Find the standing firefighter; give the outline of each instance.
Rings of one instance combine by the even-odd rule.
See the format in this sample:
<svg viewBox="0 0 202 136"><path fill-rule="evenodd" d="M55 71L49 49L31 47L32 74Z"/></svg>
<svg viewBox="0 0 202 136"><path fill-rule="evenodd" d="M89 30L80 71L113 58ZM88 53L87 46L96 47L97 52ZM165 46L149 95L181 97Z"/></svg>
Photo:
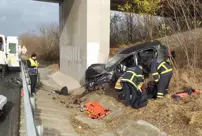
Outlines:
<svg viewBox="0 0 202 136"><path fill-rule="evenodd" d="M38 65L39 65L36 59L37 56L36 53L32 53L31 58L28 59L27 62L28 71L31 82L31 94L33 95L34 94L35 95L36 94L36 90L34 89L36 89L37 79L38 69Z"/></svg>
<svg viewBox="0 0 202 136"><path fill-rule="evenodd" d="M158 98L162 98L168 93L169 85L171 79L173 74L171 65L167 62L162 60L156 60L158 61L153 61L151 65L151 72L154 80L157 84L157 92L156 97Z"/></svg>
<svg viewBox="0 0 202 136"><path fill-rule="evenodd" d="M130 105L131 107L136 108L140 108L146 106L148 102L145 95L141 90L142 85L144 81L144 75L143 77L142 67L140 66L136 66L134 67L128 68L124 75L118 80L115 86L115 90L116 89L120 91L121 89L121 94L119 96L120 99L123 100L126 106Z"/></svg>

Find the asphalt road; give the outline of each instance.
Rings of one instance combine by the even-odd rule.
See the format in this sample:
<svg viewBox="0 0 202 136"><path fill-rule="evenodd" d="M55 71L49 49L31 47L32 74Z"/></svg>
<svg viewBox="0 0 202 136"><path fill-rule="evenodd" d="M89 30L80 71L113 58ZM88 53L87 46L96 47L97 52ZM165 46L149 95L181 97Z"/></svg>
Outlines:
<svg viewBox="0 0 202 136"><path fill-rule="evenodd" d="M9 72L4 78L0 78L0 95L3 95L7 97L8 101L8 102L5 107L5 115L1 117L0 118L0 136L17 136L19 135L19 131L20 113L20 92L21 88L19 87L6 87L5 85L7 80L12 77L17 76L19 77L19 72Z"/></svg>

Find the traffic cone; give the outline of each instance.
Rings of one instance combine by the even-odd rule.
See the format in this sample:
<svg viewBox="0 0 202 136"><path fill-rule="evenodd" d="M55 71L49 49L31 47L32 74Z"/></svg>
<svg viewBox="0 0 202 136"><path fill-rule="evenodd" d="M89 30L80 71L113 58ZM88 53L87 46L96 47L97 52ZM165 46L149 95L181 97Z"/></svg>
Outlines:
<svg viewBox="0 0 202 136"><path fill-rule="evenodd" d="M22 88L21 92L21 96L24 96L24 90Z"/></svg>

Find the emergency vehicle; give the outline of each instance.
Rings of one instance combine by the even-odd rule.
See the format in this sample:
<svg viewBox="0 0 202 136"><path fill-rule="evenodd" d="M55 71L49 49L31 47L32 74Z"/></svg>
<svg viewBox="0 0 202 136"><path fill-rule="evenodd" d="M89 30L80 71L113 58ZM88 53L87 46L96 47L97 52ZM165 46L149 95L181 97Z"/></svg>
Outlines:
<svg viewBox="0 0 202 136"><path fill-rule="evenodd" d="M14 36L8 36L7 38L5 50L4 50L8 57L8 67L11 68L19 68L20 66L20 60L19 56L20 54L20 50L18 41L18 37Z"/></svg>

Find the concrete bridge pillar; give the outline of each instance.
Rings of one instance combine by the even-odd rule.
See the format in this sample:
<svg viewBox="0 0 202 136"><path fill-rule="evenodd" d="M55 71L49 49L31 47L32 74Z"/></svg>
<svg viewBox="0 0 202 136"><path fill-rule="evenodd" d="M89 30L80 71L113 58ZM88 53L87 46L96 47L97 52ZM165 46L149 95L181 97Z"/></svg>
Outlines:
<svg viewBox="0 0 202 136"><path fill-rule="evenodd" d="M64 0L64 2L60 3L59 7L60 17L60 28L61 32L60 41L60 71L74 78L79 81L84 78L85 71L87 67L93 63L104 63L108 59L109 51L110 24L110 0Z"/></svg>

